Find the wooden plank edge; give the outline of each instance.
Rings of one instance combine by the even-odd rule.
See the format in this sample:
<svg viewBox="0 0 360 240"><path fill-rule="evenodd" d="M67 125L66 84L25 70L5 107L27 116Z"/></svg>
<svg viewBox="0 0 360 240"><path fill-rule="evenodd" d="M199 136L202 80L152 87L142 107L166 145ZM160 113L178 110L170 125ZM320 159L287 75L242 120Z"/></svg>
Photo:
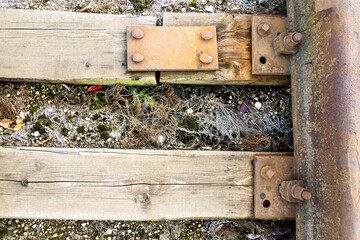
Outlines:
<svg viewBox="0 0 360 240"><path fill-rule="evenodd" d="M0 78L0 82L26 82L49 83L66 84L89 85L110 85L119 84L125 86L157 86L157 81L155 77L155 72L153 77L142 77L138 76L123 78L102 78L80 79L43 79L21 78Z"/></svg>
<svg viewBox="0 0 360 240"><path fill-rule="evenodd" d="M92 219L111 220L145 220L206 219L227 218L231 219L248 218L253 218L253 183L246 181L240 181L236 184L228 184L221 175L216 174L218 180L210 184L201 179L203 174L197 172L203 168L205 175L216 177L212 173L214 168L229 169L222 174L230 177L238 171L238 166L245 164L247 169L252 169L251 162L256 155L289 155L290 153L195 151L178 150L180 151L95 149L7 147L0 147L0 171L3 176L0 182L0 216L8 218L70 219L88 220ZM141 166L140 170L147 166L155 164L154 176L150 178L156 184L138 184L142 177L131 185L131 181L138 178L130 172L137 169L137 165L128 173L130 184L120 185L119 180L126 180L126 176L114 169L122 169L125 163L143 161L154 161ZM182 166L191 166L185 172L181 168L178 173L184 172L185 176L178 175L174 180L181 183L183 178L191 184L167 185L168 179L175 177L170 173L163 175L164 167L170 167L160 159L169 158L172 170ZM89 166L81 171L86 173L87 178L99 170L99 181L79 181L68 179L65 175L71 176L80 166ZM20 177L25 176L33 177L28 187L22 186L20 180L13 179L11 175ZM64 176L60 173L65 171L55 155L60 155L69 166L74 165ZM191 175L200 177L198 185L188 181ZM145 192L149 194L150 204L142 202L142 197ZM53 180L47 182L44 175L53 173ZM94 163L98 161L110 164L115 164L114 167ZM31 162L25 159L30 154L38 154L38 157L31 156ZM201 162L210 164L212 160L216 165L211 164L204 168ZM246 171L248 176L252 179L252 171ZM109 172L115 182L109 182ZM243 177L236 177L236 182ZM128 154L133 157L127 159ZM213 155L212 159L207 158Z"/></svg>

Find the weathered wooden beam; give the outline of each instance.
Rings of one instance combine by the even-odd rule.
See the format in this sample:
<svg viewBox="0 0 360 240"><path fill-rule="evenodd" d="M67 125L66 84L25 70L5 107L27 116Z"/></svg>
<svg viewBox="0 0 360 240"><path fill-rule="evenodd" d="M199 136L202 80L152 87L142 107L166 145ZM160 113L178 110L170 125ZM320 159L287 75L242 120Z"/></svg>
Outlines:
<svg viewBox="0 0 360 240"><path fill-rule="evenodd" d="M156 17L140 17L120 15L90 14L80 13L0 9L0 39L2 43L0 47L0 80L11 81L31 81L61 83L105 85L119 83L126 85L156 85L155 72L128 72L126 68L126 26L156 26ZM219 70L207 72L161 72L160 82L178 84L225 84L248 85L286 85L290 83L288 76L256 76L251 74L251 15L211 14L184 14L164 13L163 26L217 26L217 31L219 62Z"/></svg>
<svg viewBox="0 0 360 240"><path fill-rule="evenodd" d="M156 17L137 17L133 16L79 13L0 9L0 80L15 81L34 81L60 83L105 85L119 83L126 85L156 85L155 72L141 73L135 72L129 73L126 69L126 26L141 25L156 26Z"/></svg>
<svg viewBox="0 0 360 240"><path fill-rule="evenodd" d="M101 219L143 220L177 219L182 218L253 218L253 170L252 161L255 156L287 154L287 153L228 152L212 151L172 151L138 150L86 149L36 148L0 148L0 217L14 218ZM22 179L27 179L28 186L21 185Z"/></svg>
<svg viewBox="0 0 360 240"><path fill-rule="evenodd" d="M160 83L183 84L192 84L219 85L223 84L230 85L290 85L290 80L289 76L264 76L252 75L251 36L251 25L252 15L240 14L236 15L223 13L211 14L175 13L164 13L163 22L163 26L217 26L217 34L219 61L219 70L210 72L161 72L160 79Z"/></svg>

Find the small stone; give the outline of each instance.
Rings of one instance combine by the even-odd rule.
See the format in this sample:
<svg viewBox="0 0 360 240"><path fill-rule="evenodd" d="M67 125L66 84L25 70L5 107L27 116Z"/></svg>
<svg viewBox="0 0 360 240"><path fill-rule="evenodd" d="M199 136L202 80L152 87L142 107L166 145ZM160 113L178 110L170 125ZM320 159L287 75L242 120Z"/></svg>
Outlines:
<svg viewBox="0 0 360 240"><path fill-rule="evenodd" d="M205 11L212 13L216 12L215 11L215 10L214 6L206 6L205 9Z"/></svg>
<svg viewBox="0 0 360 240"><path fill-rule="evenodd" d="M186 12L186 8L182 8L181 11L181 12L185 13Z"/></svg>
<svg viewBox="0 0 360 240"><path fill-rule="evenodd" d="M161 146L163 144L165 140L165 136L161 135L159 135L157 141L158 139L158 142Z"/></svg>
<svg viewBox="0 0 360 240"><path fill-rule="evenodd" d="M86 223L82 223L81 226L84 227L86 226Z"/></svg>
<svg viewBox="0 0 360 240"><path fill-rule="evenodd" d="M39 131L35 131L33 134L34 138L35 137L41 136L40 135Z"/></svg>
<svg viewBox="0 0 360 240"><path fill-rule="evenodd" d="M259 109L257 110L261 109L262 105L260 102L256 102L255 104L255 108Z"/></svg>
<svg viewBox="0 0 360 240"><path fill-rule="evenodd" d="M25 112L20 112L19 115L20 118L24 119L26 115Z"/></svg>
<svg viewBox="0 0 360 240"><path fill-rule="evenodd" d="M190 7L190 10L193 11L196 9L194 7Z"/></svg>
<svg viewBox="0 0 360 240"><path fill-rule="evenodd" d="M107 235L111 235L113 230L111 229L107 229L106 233Z"/></svg>

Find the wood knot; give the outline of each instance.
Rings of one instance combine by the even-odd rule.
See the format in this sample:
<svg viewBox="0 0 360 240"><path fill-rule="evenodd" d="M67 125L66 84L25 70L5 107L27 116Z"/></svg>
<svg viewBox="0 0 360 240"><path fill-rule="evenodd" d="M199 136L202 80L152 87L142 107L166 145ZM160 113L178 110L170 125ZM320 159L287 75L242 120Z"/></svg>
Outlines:
<svg viewBox="0 0 360 240"><path fill-rule="evenodd" d="M151 203L151 198L150 194L146 192L141 192L143 193L139 193L136 199L136 202L140 203L141 205L145 207L146 206L150 205Z"/></svg>

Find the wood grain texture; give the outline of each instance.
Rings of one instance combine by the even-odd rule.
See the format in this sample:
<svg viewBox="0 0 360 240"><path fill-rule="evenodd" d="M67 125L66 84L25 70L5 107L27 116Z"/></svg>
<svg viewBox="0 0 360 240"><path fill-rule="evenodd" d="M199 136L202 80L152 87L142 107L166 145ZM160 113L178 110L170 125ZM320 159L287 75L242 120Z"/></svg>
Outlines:
<svg viewBox="0 0 360 240"><path fill-rule="evenodd" d="M156 26L156 17L140 17L120 15L92 14L25 10L14 10L0 9L0 80L13 81L40 81L61 83L94 84L104 85L118 83L129 85L156 85L155 74L151 72L147 73L127 73L126 68L126 26L139 25Z"/></svg>
<svg viewBox="0 0 360 240"><path fill-rule="evenodd" d="M163 26L217 26L218 51L219 57L219 70L210 72L162 72L160 82L164 83L179 84L193 84L220 85L224 84L229 85L289 85L290 81L289 76L260 76L252 75L251 50L251 22L252 16L244 14L240 15L235 15L223 13L211 14L175 13L164 13Z"/></svg>
<svg viewBox="0 0 360 240"><path fill-rule="evenodd" d="M146 220L174 219L185 218L246 218L253 217L253 167L251 162L256 155L269 155L269 153L241 152L132 150L92 149L27 148L0 148L0 217L13 218L99 219ZM25 178L30 182L27 187L22 186L20 181Z"/></svg>

